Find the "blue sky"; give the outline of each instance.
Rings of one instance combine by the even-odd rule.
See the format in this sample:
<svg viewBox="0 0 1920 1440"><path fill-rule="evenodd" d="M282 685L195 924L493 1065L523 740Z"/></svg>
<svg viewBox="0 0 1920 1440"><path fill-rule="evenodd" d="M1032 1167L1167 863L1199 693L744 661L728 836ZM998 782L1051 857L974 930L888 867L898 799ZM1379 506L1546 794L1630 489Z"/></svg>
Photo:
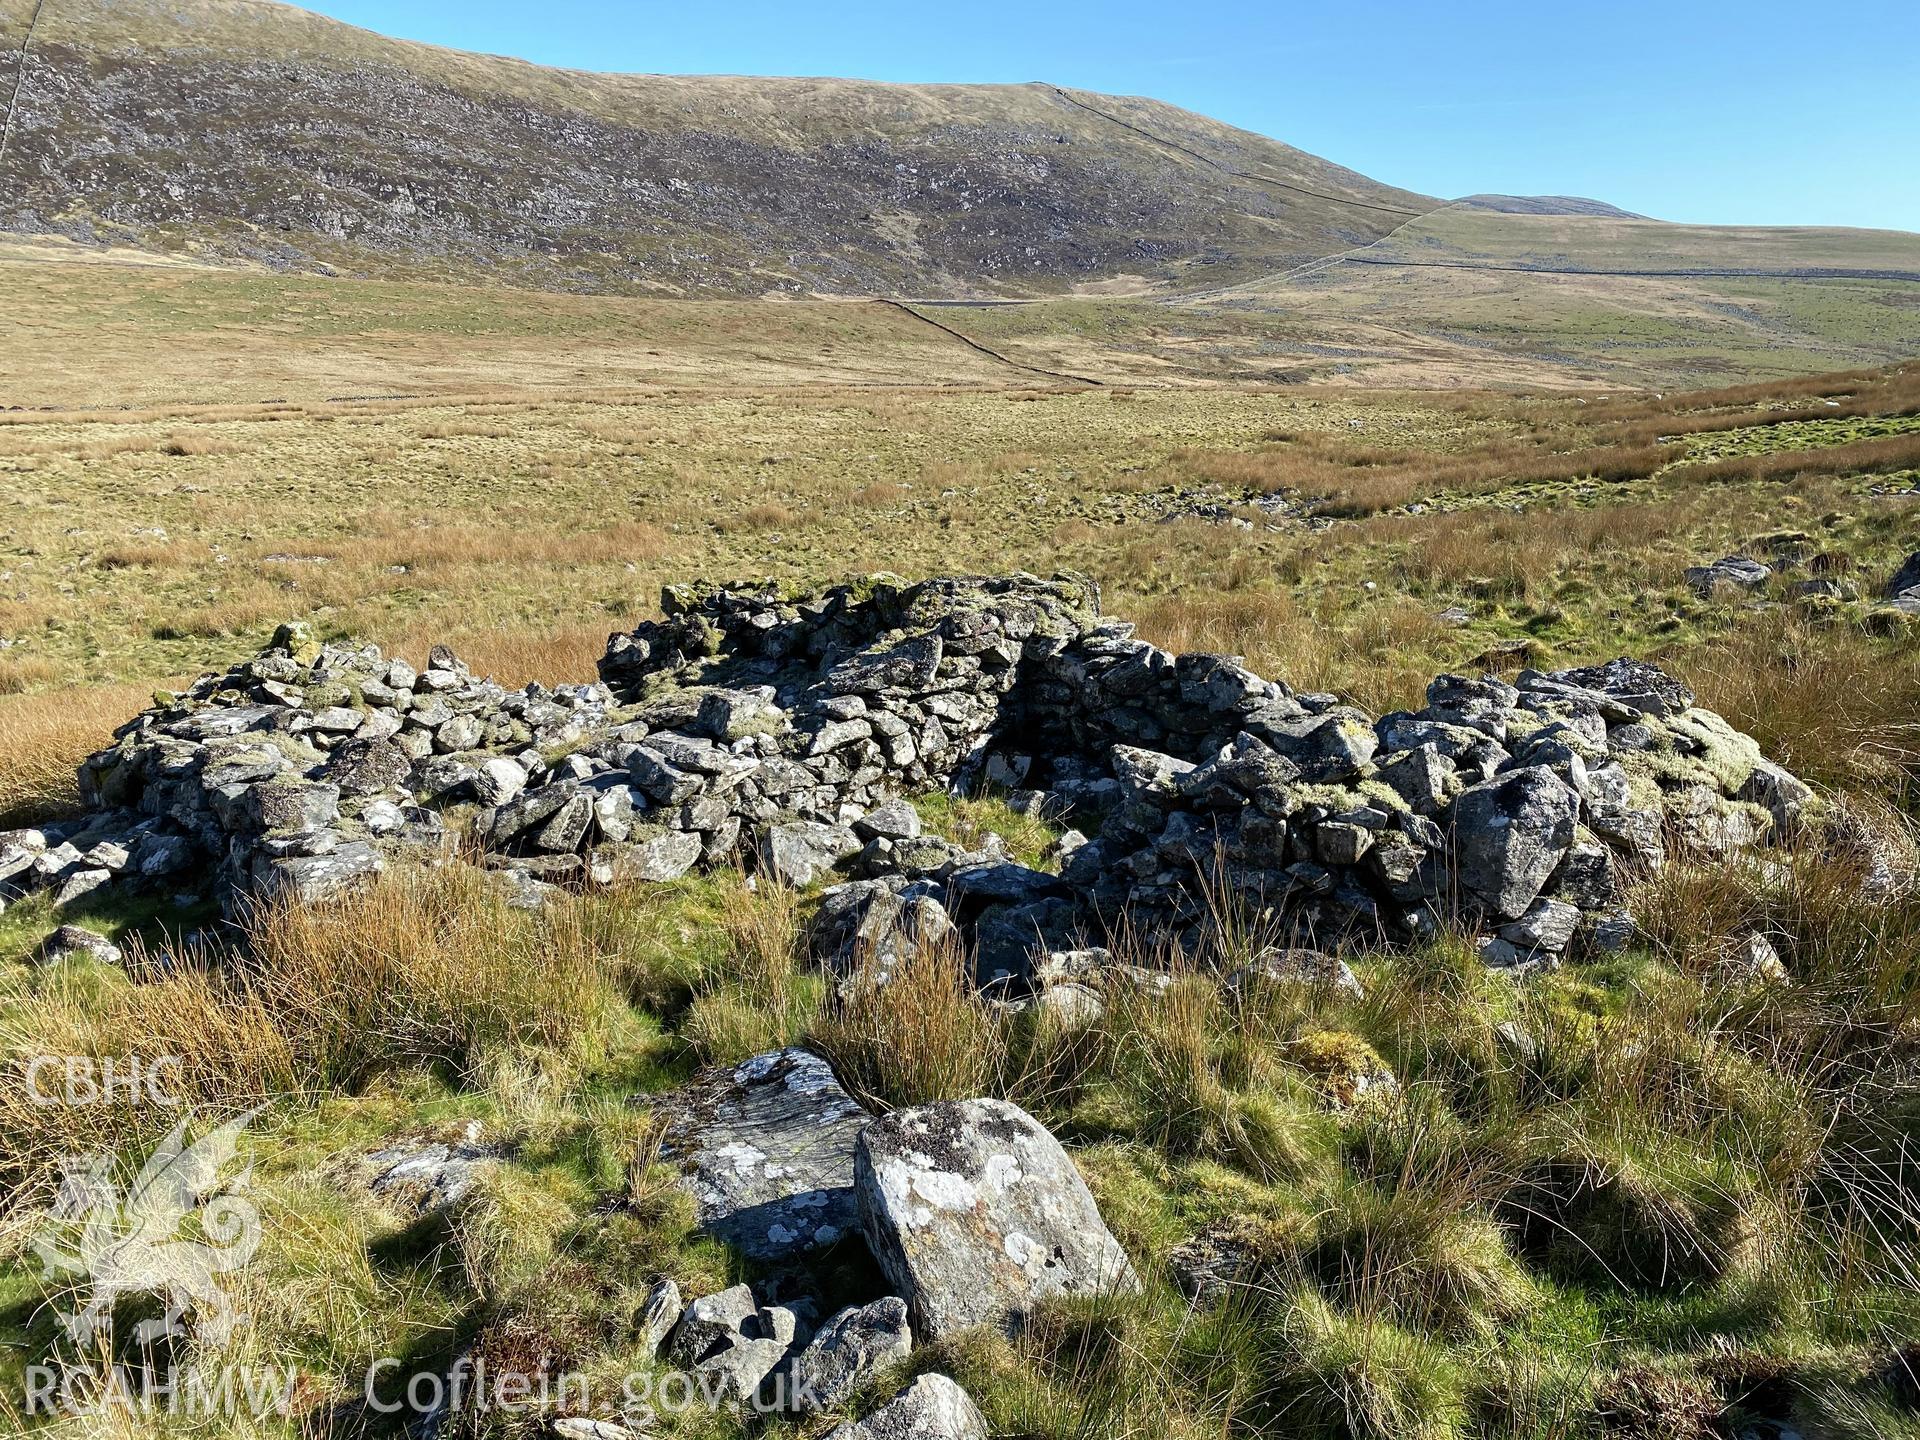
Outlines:
<svg viewBox="0 0 1920 1440"><path fill-rule="evenodd" d="M1855 225L1920 229L1920 0L1866 0L1824 5L1698 0L1449 4L1376 0L1356 4L1034 3L982 0L959 6L888 3L786 4L744 0L722 6L572 0L316 0L305 7L391 35L586 69L676 73L835 75L895 81L1046 81L1100 91L1153 96L1280 139L1393 184L1448 197L1479 191L1586 194L1661 218L1714 223Z"/></svg>

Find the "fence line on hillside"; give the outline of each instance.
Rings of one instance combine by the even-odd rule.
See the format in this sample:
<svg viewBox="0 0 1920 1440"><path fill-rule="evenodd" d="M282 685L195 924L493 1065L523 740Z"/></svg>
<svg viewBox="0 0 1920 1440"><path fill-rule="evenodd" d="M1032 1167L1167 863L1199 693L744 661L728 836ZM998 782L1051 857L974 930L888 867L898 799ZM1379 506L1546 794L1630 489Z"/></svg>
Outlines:
<svg viewBox="0 0 1920 1440"><path fill-rule="evenodd" d="M4 166L14 126L15 118L27 71L31 47L46 0L36 0L21 44L12 93L7 107L4 123L0 125L0 167Z"/></svg>

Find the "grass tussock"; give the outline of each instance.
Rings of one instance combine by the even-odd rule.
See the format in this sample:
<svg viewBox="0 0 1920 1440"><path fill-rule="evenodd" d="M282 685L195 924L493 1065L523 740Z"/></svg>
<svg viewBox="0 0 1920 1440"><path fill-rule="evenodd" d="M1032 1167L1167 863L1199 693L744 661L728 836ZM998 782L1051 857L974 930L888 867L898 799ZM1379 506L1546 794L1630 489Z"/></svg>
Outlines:
<svg viewBox="0 0 1920 1440"><path fill-rule="evenodd" d="M1717 711L1758 741L1762 751L1813 783L1880 786L1902 796L1920 760L1920 657L1910 646L1881 643L1853 626L1819 625L1784 608L1746 618L1715 642L1677 658L1676 667L1696 690L1700 704Z"/></svg>
<svg viewBox="0 0 1920 1440"><path fill-rule="evenodd" d="M86 1056L131 1065L135 1057L178 1057L184 1094L197 1104L232 1112L275 1100L357 1091L384 1074L419 1070L467 1086L486 1086L533 1069L562 1084L604 1059L627 1021L621 981L622 961L578 910L564 906L533 916L508 909L484 872L458 866L398 873L324 906L259 908L246 918L239 947L150 948L134 936L124 976L48 972L6 1016L5 1046L10 1055ZM17 1181L63 1143L79 1147L100 1118L81 1108L35 1105L22 1084L0 1092L10 1115L0 1169Z"/></svg>
<svg viewBox="0 0 1920 1440"><path fill-rule="evenodd" d="M794 892L767 884L749 890L742 879L736 883L718 924L726 949L719 976L694 998L681 1029L684 1038L704 1064L729 1064L790 1045L806 1031L818 1006L819 980L801 971L801 911Z"/></svg>
<svg viewBox="0 0 1920 1440"><path fill-rule="evenodd" d="M855 974L824 1007L809 1037L856 1096L885 1108L1000 1093L1007 1060L1005 1022L977 992L969 958L951 943L930 943L912 948L883 984L875 974Z"/></svg>

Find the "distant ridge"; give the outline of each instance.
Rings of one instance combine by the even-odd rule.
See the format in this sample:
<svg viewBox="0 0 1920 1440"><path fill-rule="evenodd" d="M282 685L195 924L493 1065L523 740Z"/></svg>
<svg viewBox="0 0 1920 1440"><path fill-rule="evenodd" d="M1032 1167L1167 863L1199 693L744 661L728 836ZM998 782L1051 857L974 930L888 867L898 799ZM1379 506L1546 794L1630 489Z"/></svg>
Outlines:
<svg viewBox="0 0 1920 1440"><path fill-rule="evenodd" d="M1381 183L1278 142L1155 102L1046 85L897 85L822 79L598 75L396 41L268 0L47 0L22 75L14 134L0 183L0 229L265 263L275 268L675 295L1041 296L1085 287L1146 293L1233 282L1367 244L1442 202ZM0 0L0 75L14 75L32 0Z"/></svg>
<svg viewBox="0 0 1920 1440"><path fill-rule="evenodd" d="M1458 204L1499 213L1556 216L1585 216L1614 219L1645 220L1649 218L1594 199L1568 196L1523 196L1496 194L1480 194L1463 198Z"/></svg>

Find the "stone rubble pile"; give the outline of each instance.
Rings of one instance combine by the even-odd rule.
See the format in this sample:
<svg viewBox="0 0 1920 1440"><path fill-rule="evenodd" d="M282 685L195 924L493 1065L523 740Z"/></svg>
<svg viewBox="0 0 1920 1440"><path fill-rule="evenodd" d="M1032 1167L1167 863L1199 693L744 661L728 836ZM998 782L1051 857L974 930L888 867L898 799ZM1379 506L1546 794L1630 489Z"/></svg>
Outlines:
<svg viewBox="0 0 1920 1440"><path fill-rule="evenodd" d="M92 811L78 821L0 836L0 876L16 885L30 874L53 885L60 905L105 886L216 890L223 895L322 899L379 870L395 847L439 848L447 836L439 810L458 803L499 803L555 772L545 757L605 728L613 703L601 686L528 687L514 692L473 675L446 648L436 646L424 672L371 648L322 645L302 625L283 626L268 650L222 674L204 676L181 695L163 695L79 769L80 794Z"/></svg>
<svg viewBox="0 0 1920 1440"><path fill-rule="evenodd" d="M1412 940L1457 917L1477 925L1490 963L1529 964L1625 938L1624 878L1679 851L1716 854L1794 834L1812 795L1663 671L1633 660L1504 680L1441 675L1420 710L1373 717L1331 695L1298 693L1224 655L1171 655L1102 613L1090 581L1015 575L906 582L887 577L800 595L764 585L669 587L661 618L611 638L598 684L510 690L476 676L440 646L420 672L371 648L325 645L291 625L258 657L155 704L80 771L92 814L64 826L0 835L0 883L13 895L46 888L64 905L101 887L217 887L223 896L326 898L404 852L441 853L458 834L526 905L571 886L674 879L696 865L746 862L767 879L800 886L831 879L815 934L828 964L889 966L912 946L953 937L977 954L980 977L1022 991L1054 954L1074 952L1118 917L1191 934L1223 895L1290 919L1301 945ZM1055 874L927 834L907 795L988 786L1064 825Z"/></svg>

